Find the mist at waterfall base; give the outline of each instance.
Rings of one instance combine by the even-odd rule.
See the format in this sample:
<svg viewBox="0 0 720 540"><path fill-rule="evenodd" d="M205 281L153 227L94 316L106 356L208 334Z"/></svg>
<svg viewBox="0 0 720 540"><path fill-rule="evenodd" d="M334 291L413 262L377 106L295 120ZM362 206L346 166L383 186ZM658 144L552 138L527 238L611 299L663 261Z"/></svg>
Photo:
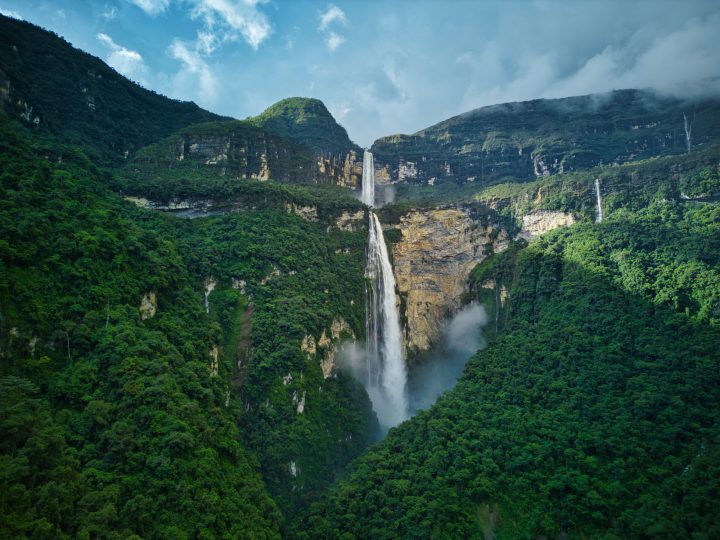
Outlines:
<svg viewBox="0 0 720 540"><path fill-rule="evenodd" d="M406 397L407 407L405 411L399 411L396 402L387 399L383 394L382 389L372 382L372 374L367 371L375 365L363 344L353 341L344 343L339 352L338 357L340 367L349 371L353 377L365 386L381 426L383 437L391 427L409 418L418 412L431 406L441 394L453 387L460 376L466 363L475 352L486 345L481 330L488 320L485 308L479 304L474 302L462 308L444 324L439 343L427 356L427 358L410 370L406 387L403 391Z"/></svg>
<svg viewBox="0 0 720 540"><path fill-rule="evenodd" d="M484 307L475 301L462 308L444 325L439 343L430 353L427 358L410 370L408 380L408 392L409 412L411 416L421 410L429 408L443 393L453 387L462 373L465 365L471 356L486 345L481 329L489 321Z"/></svg>

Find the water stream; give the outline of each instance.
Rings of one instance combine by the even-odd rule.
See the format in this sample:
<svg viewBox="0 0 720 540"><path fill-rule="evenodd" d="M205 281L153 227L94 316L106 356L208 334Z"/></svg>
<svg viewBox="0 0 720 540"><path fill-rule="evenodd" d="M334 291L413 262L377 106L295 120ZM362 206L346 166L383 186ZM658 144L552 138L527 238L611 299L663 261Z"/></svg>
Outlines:
<svg viewBox="0 0 720 540"><path fill-rule="evenodd" d="M408 418L407 377L399 315L396 301L394 276L380 221L374 211L369 211L366 275L369 281L366 306L366 354L364 383L381 426L386 429L398 424ZM374 206L374 167L372 154L366 150L363 158L362 201L372 207Z"/></svg>
<svg viewBox="0 0 720 540"><path fill-rule="evenodd" d="M600 181L597 177L595 180L596 204L596 223L599 223L603 221L603 215L602 202L600 190Z"/></svg>

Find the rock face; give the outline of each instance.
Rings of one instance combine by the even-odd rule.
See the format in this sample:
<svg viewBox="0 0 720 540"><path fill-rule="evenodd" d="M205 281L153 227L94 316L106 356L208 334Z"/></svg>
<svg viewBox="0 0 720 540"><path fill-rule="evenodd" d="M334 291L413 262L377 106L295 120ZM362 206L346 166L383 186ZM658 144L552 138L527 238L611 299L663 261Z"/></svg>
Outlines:
<svg viewBox="0 0 720 540"><path fill-rule="evenodd" d="M520 236L529 240L544 233L559 227L572 225L576 220L572 214L556 211L539 211L527 214L522 217L522 226Z"/></svg>
<svg viewBox="0 0 720 540"><path fill-rule="evenodd" d="M286 203L285 207L288 212L293 213L299 216L307 221L314 222L318 222L318 217L317 208L313 206L306 206L298 205L294 203Z"/></svg>
<svg viewBox="0 0 720 540"><path fill-rule="evenodd" d="M508 236L505 230L494 224L484 223L467 208L446 208L440 209L412 211L401 217L399 228L403 237L392 248L394 270L400 297L401 317L404 321L404 337L409 359L428 350L437 339L443 322L460 304L462 294L466 291L467 279L473 267L491 253L503 250L508 244Z"/></svg>

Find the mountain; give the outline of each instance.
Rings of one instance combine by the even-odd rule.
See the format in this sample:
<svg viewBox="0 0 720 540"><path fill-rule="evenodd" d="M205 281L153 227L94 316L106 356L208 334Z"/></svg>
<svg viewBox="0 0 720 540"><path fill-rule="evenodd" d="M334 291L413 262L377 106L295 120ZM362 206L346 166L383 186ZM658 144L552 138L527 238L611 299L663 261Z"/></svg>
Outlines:
<svg viewBox="0 0 720 540"><path fill-rule="evenodd" d="M363 208L347 191L333 186L308 186L223 176L194 145L218 132L227 139L261 147L269 162L294 165L293 182L304 181L303 171L324 165L311 149L245 122L231 121L144 90L53 35L28 24L2 18L2 45L5 98L0 116L0 412L1 491L14 496L0 505L0 537L213 537L278 538L285 512L296 514L318 496L373 439L378 425L362 386L336 366L340 340L363 332L364 254ZM135 188L142 193L201 193L237 203L232 213L187 221L122 199L135 165L142 170ZM175 141L188 140L181 169L155 181L149 170L162 171L175 162ZM19 98L34 109L28 120L17 110ZM94 102L77 87L87 79Z"/></svg>
<svg viewBox="0 0 720 540"><path fill-rule="evenodd" d="M248 119L248 121L270 132L277 134L309 148L318 156L338 155L343 156L352 151L361 154L361 148L350 140L345 129L337 123L325 106L323 102L317 99L295 97L282 100L269 107L259 115Z"/></svg>
<svg viewBox="0 0 720 540"><path fill-rule="evenodd" d="M99 59L75 48L61 38L30 23L0 15L0 111L32 128L40 135L60 136L66 143L79 144L103 159L117 162L134 153L137 149L190 124L224 118L204 110L193 103L174 100L145 89L119 74Z"/></svg>
<svg viewBox="0 0 720 540"><path fill-rule="evenodd" d="M351 192L361 179L360 151L319 101L292 97L245 121L226 119L143 90L96 60L32 25L2 18L0 157L0 538L498 538L720 538L720 351L720 157L716 101L684 102L637 91L494 106L448 120L416 135L385 138L375 143L378 182L395 182L395 203L369 210ZM398 310L410 390L431 390L441 397L383 438L371 396L352 370L369 362L361 347L372 319L366 304L374 282L366 277L369 212L382 222L383 263L391 263L397 290L382 303ZM480 316L460 320L469 304ZM457 338L458 320L472 340Z"/></svg>
<svg viewBox="0 0 720 540"><path fill-rule="evenodd" d="M688 147L697 148L720 141L720 99L710 99L691 102L639 90L622 90L608 93L559 99L545 99L483 107L449 119L410 135L395 135L378 139L371 147L382 181L403 181L413 184L433 185L448 182L459 184L473 183L486 184L511 179L524 181L559 173L583 170L600 165L613 165L655 156L688 152ZM686 138L686 126L690 139Z"/></svg>

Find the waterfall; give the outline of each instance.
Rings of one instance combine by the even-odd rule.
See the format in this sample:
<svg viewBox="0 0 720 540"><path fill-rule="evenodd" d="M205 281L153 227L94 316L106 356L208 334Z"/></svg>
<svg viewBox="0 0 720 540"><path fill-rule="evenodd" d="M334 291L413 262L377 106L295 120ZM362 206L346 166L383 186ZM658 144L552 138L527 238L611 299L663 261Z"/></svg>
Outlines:
<svg viewBox="0 0 720 540"><path fill-rule="evenodd" d="M692 125L694 121L694 114L693 117L693 121L689 122L687 117L685 113L683 112L684 125L684 129L686 141L687 154L691 152L692 134Z"/></svg>
<svg viewBox="0 0 720 540"><path fill-rule="evenodd" d="M366 276L370 282L367 293L366 312L366 354L363 381L381 426L386 429L398 424L408 417L408 402L406 392L407 376L398 311L395 298L395 280L380 221L375 213L370 211L369 216ZM374 165L372 152L364 151L361 201L370 207L374 207Z"/></svg>
<svg viewBox="0 0 720 540"><path fill-rule="evenodd" d="M595 180L596 204L596 223L599 223L603 221L603 216L602 203L600 189L600 181L598 177Z"/></svg>
<svg viewBox="0 0 720 540"><path fill-rule="evenodd" d="M370 281L371 286L368 294L366 316L366 378L365 385L381 425L385 428L389 428L400 423L408 417L408 402L406 393L407 377L398 311L395 298L395 280L381 226L378 217L370 211L366 276Z"/></svg>
<svg viewBox="0 0 720 540"><path fill-rule="evenodd" d="M374 163L373 154L369 151L365 150L363 156L362 190L361 201L368 206L373 207L374 205L375 194L374 169Z"/></svg>

